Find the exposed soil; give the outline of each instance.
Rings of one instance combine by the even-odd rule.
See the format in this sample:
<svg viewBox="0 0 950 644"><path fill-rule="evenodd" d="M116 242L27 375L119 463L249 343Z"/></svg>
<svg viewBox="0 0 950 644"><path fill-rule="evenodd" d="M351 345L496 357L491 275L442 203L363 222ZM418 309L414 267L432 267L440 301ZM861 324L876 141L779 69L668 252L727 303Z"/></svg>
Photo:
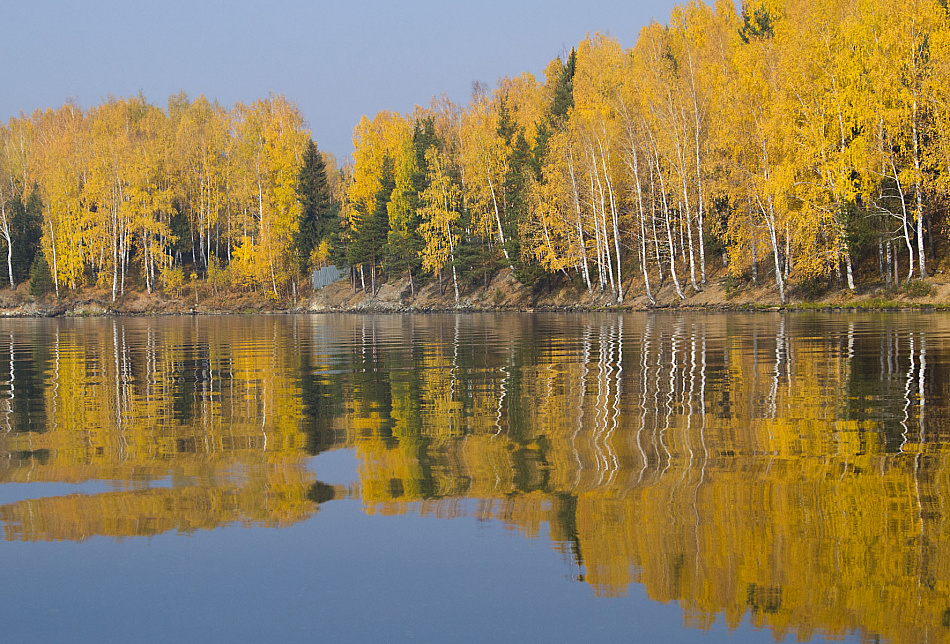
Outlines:
<svg viewBox="0 0 950 644"><path fill-rule="evenodd" d="M166 315L277 312L300 307L303 303L284 302L267 299L260 292L215 290L203 284L197 287L187 286L177 292L167 293L130 289L113 301L110 289L96 288L86 288L79 292L72 292L57 298L51 294L40 297L30 296L28 285L22 284L15 291L8 288L0 289L0 317L43 317L66 316L131 315Z"/></svg>
<svg viewBox="0 0 950 644"><path fill-rule="evenodd" d="M113 302L110 289L90 288L58 298L52 295L32 297L25 283L16 289L0 289L0 317L94 316L99 315L162 315L346 311L375 312L513 310L647 310L653 308L692 308L710 310L783 309L774 285L738 283L722 274L711 274L706 287L694 292L687 279L684 288L685 299L681 300L669 280L659 288L654 284L654 304L649 303L642 280L627 283L628 294L620 305L605 292L589 292L583 286L560 277L532 288L520 284L509 269L497 273L486 286L482 282L461 290L457 303L451 282L432 282L413 289L406 278L381 285L375 295L354 287L345 279L317 291L301 290L297 298L271 299L256 291L213 289L205 284L187 285L177 292L165 293L130 290ZM940 273L913 288L887 288L882 284L863 287L853 294L844 289L814 294L791 291L785 308L950 308L950 282Z"/></svg>
<svg viewBox="0 0 950 644"><path fill-rule="evenodd" d="M604 309L645 310L656 308L693 308L711 310L734 310L790 308L867 308L875 309L933 307L950 309L950 284L941 273L928 279L923 289L931 292L916 295L920 290L890 287L880 284L863 287L852 293L845 289L831 290L814 295L791 291L784 306L774 285L739 283L723 274L711 274L706 286L697 291L687 281L683 286L684 299L679 299L671 280L660 286L653 284L654 304L648 300L642 280L627 285L628 294L622 304L616 303L608 293L590 293L580 285L568 283L531 288L520 284L508 269L498 273L485 289L483 283L468 291L462 290L457 304L451 284L429 283L412 296L407 279L383 285L375 295L352 287L346 279L313 293L303 307L310 311L422 311L445 310L584 310Z"/></svg>

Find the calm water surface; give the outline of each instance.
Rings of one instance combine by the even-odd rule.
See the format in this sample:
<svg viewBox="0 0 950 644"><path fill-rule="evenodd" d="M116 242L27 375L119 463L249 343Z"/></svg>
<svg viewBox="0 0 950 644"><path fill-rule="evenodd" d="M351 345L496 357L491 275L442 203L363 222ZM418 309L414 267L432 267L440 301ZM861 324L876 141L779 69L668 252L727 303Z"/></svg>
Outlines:
<svg viewBox="0 0 950 644"><path fill-rule="evenodd" d="M825 640L919 642L950 641L950 317L939 314L660 314L211 317L0 321L0 561L6 582L0 589L3 636L14 641L642 641L753 642Z"/></svg>

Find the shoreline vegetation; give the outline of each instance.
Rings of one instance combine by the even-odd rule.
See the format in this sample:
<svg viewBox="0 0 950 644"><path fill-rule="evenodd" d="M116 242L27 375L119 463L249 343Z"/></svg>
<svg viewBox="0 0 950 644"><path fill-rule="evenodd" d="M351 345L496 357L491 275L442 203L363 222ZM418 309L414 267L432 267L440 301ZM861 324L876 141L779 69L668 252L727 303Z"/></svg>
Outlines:
<svg viewBox="0 0 950 644"><path fill-rule="evenodd" d="M441 96L407 114L383 111L355 125L352 163L319 151L296 104L280 95L229 107L180 92L158 107L143 97L114 98L88 109L70 103L0 123L0 283L0 309L10 316L332 310L478 310L714 308L945 308L950 302L943 274L950 264L950 6L945 0L744 0L740 12L732 0L675 6L667 23L646 25L631 48L599 32L548 63L542 80L527 72L489 85L475 82L468 105ZM314 268L331 265L347 269L350 279L312 294L306 278Z"/></svg>

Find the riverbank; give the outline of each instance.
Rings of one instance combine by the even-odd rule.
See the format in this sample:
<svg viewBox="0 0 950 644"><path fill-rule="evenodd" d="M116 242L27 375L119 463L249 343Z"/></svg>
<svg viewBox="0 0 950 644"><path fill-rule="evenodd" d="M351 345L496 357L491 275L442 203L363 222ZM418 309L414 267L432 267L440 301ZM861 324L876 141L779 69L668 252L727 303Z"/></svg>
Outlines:
<svg viewBox="0 0 950 644"><path fill-rule="evenodd" d="M642 283L634 283L623 304L616 304L609 296L570 285L550 289L525 287L519 283L509 271L502 271L484 288L473 294L461 293L457 306L451 285L429 284L413 295L407 280L383 285L375 296L353 288L346 282L338 282L313 294L306 309L313 311L385 311L500 310L532 311L551 310L624 310L681 309L718 310L768 310L859 309L880 310L903 309L950 309L950 282L941 275L899 286L874 285L857 289L853 294L846 289L830 290L820 293L792 292L783 306L775 287L743 283L724 276L712 276L705 287L695 292L690 285L683 288L684 298L680 298L669 281L658 289L654 284L654 303L649 302Z"/></svg>
<svg viewBox="0 0 950 644"><path fill-rule="evenodd" d="M117 315L190 315L273 313L485 311L562 311L680 309L717 310L769 310L854 309L877 310L910 309L950 309L950 282L941 274L898 287L868 286L851 293L845 289L814 293L793 291L784 306L773 287L740 282L728 277L713 275L703 290L695 291L688 285L684 290L685 299L680 299L671 282L653 290L655 303L651 304L641 283L634 283L623 304L618 305L606 294L591 293L575 284L544 284L534 288L521 285L510 271L501 271L486 285L460 293L457 304L452 284L433 282L415 289L404 279L382 285L375 295L354 287L345 279L316 291L302 291L299 297L275 300L253 291L237 291L214 288L202 282L193 283L174 293L150 293L134 289L112 301L110 290L90 288L63 298L31 296L25 284L14 290L0 288L0 317L71 317Z"/></svg>
<svg viewBox="0 0 950 644"><path fill-rule="evenodd" d="M14 290L8 287L0 289L0 317L87 317L92 316L222 314L255 313L276 313L300 309L305 302L301 301L297 303L271 300L259 293L213 289L204 284L194 285L177 293L148 292L144 290L128 289L126 294L118 297L113 302L110 289L88 288L58 298L52 295L37 297L29 294L28 285L24 284Z"/></svg>

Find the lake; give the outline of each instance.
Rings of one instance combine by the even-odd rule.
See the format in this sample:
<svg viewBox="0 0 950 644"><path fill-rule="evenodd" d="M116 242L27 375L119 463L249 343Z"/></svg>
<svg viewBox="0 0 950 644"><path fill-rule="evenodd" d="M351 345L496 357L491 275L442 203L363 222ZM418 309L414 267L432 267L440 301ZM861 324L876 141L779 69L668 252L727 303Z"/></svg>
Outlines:
<svg viewBox="0 0 950 644"><path fill-rule="evenodd" d="M12 641L688 641L705 642L840 641L933 642L950 640L950 319L938 313L657 313L247 316L0 320L0 561L7 580L0 593L4 637Z"/></svg>

